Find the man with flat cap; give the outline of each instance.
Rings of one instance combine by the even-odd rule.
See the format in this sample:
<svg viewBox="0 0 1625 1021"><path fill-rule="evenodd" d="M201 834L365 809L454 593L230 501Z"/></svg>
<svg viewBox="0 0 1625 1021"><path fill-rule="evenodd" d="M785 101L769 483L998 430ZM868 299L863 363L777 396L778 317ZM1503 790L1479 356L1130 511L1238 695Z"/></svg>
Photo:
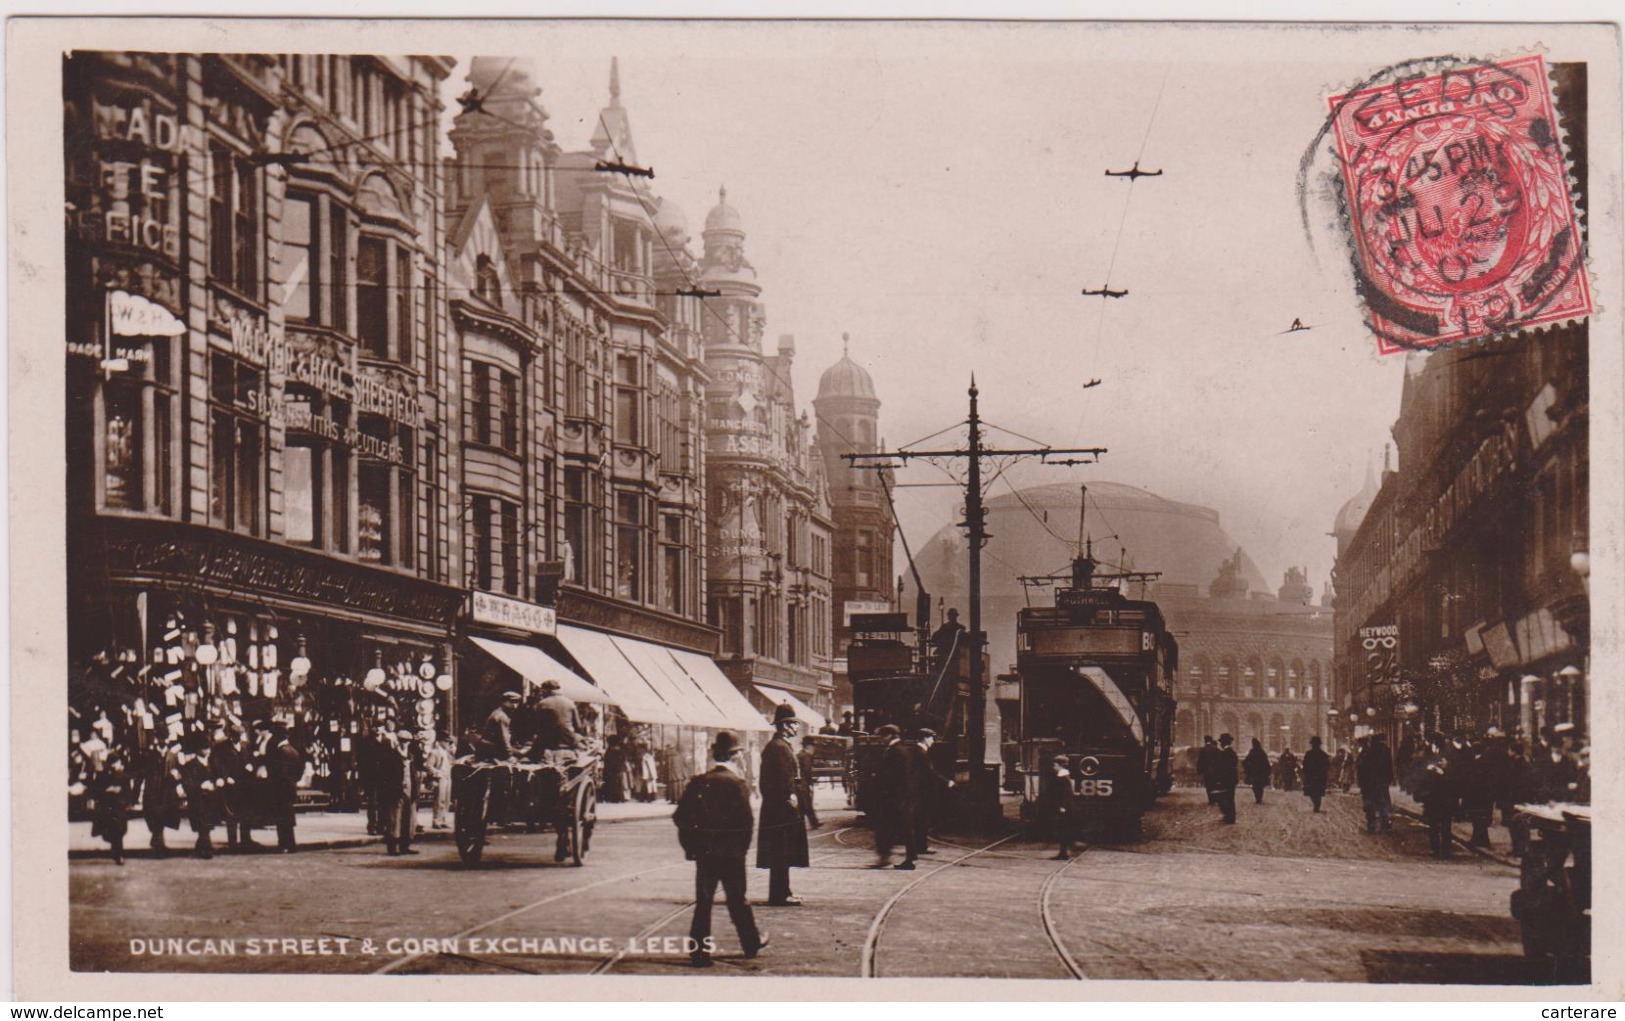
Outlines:
<svg viewBox="0 0 1625 1021"><path fill-rule="evenodd" d="M914 740L900 745L901 753L908 758L908 774L911 785L910 797L913 807L912 826L906 836L906 859L911 862L921 855L934 854L929 845L929 831L944 793L953 786L953 781L939 772L930 755L930 750L938 735L931 728L921 728L914 734Z"/></svg>
<svg viewBox="0 0 1625 1021"><path fill-rule="evenodd" d="M498 761L514 758L529 748L515 748L513 737L513 718L523 702L521 693L509 690L502 694L499 706L490 713L481 731L481 750L485 758Z"/></svg>
<svg viewBox="0 0 1625 1021"><path fill-rule="evenodd" d="M768 905L777 907L798 906L803 902L791 892L789 869L809 867L808 842L803 818L795 801L799 775L798 763L789 739L794 736L799 725L792 705L782 704L775 709L773 721L775 735L762 749L758 779L762 802L757 849L757 867L768 869L770 873Z"/></svg>
<svg viewBox="0 0 1625 1021"><path fill-rule="evenodd" d="M753 819L749 786L737 768L738 738L726 730L718 734L712 747L713 769L694 776L686 786L674 816L686 857L696 863L695 909L690 931L690 961L699 968L712 964L712 911L717 885L722 885L728 911L746 958L754 958L768 943L767 934L759 931L746 896L745 860L752 838Z"/></svg>
<svg viewBox="0 0 1625 1021"><path fill-rule="evenodd" d="M560 682L550 678L542 681L531 713L534 735L530 748L532 758L558 769L561 785L576 757L581 741L581 729L574 700L562 694ZM559 810L554 823L557 836L554 860L562 863L569 858L571 847L571 816L567 799L558 798Z"/></svg>

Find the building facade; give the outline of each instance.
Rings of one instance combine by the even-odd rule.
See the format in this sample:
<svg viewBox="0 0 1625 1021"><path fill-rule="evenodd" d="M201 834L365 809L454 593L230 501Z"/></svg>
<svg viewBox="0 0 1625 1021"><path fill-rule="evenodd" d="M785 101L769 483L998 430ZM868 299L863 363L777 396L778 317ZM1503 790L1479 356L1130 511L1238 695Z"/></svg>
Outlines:
<svg viewBox="0 0 1625 1021"><path fill-rule="evenodd" d="M837 708L851 708L852 692L846 669L846 650L852 638L851 614L895 610L893 555L895 524L883 487L882 472L854 468L851 462L840 459L842 454L879 451L879 402L869 373L849 357L847 335L843 335L843 357L822 374L814 406L817 423L817 440L829 486L834 531L832 588L834 679L834 695Z"/></svg>
<svg viewBox="0 0 1625 1021"><path fill-rule="evenodd" d="M1584 732L1589 670L1587 373L1589 332L1582 324L1498 339L1493 345L1436 352L1407 374L1399 415L1393 429L1399 457L1338 560L1337 651L1352 694L1351 711L1399 737L1435 731L1480 731L1490 726L1537 736L1564 722Z"/></svg>
<svg viewBox="0 0 1625 1021"><path fill-rule="evenodd" d="M1341 735L1332 685L1332 608L1316 604L1304 570L1289 568L1276 594L1251 592L1236 560L1225 562L1204 596L1189 587L1176 585L1153 586L1152 593L1178 637L1180 652L1175 691L1179 706L1175 720L1175 744L1198 745L1203 737L1231 733L1244 750L1254 737L1272 754L1290 748L1301 753L1311 736L1331 740Z"/></svg>
<svg viewBox="0 0 1625 1021"><path fill-rule="evenodd" d="M765 313L755 269L745 256L743 219L723 191L705 220L699 284L708 293L698 322L709 380L706 392L707 596L710 619L722 632L721 663L732 681L764 708L783 700L811 708L806 722L812 726L833 713L831 556L833 528L824 469L809 416L797 410L792 375L795 352L793 337L780 336L775 353L764 351Z"/></svg>
<svg viewBox="0 0 1625 1021"><path fill-rule="evenodd" d="M448 168L449 306L459 365L453 398L463 413L457 472L450 485L464 522L457 542L472 605L460 702L482 719L503 693L545 678L563 680L609 743L614 770L671 788L699 768L711 729L762 730L765 723L715 666L719 632L705 623L703 401L708 378L694 312L672 288L661 288L656 250L667 247L652 213L663 203L633 174L599 171L600 163L637 165L629 114L621 103L618 65L611 65L608 99L585 151L567 152L554 140L529 61L481 57L470 66L468 96L450 134L455 155Z"/></svg>
<svg viewBox="0 0 1625 1021"><path fill-rule="evenodd" d="M428 57L75 53L65 58L67 245L67 423L70 704L109 715L122 743L149 750L195 726L223 720L279 719L308 741L318 780L342 797L352 736L375 709L423 727L452 727L452 639L462 599L446 525L456 510L445 483L456 412L445 400L452 361L438 288L443 247L437 124L449 61Z"/></svg>

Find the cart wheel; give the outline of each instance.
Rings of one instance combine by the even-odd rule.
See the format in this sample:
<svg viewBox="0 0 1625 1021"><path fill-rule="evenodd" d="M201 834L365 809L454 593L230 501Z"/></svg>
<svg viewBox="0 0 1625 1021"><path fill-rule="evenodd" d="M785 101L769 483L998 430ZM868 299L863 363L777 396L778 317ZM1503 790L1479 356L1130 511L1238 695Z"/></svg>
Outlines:
<svg viewBox="0 0 1625 1021"><path fill-rule="evenodd" d="M471 865L479 863L485 844L488 789L482 785L477 794L459 799L454 810L454 838L459 855L463 863Z"/></svg>
<svg viewBox="0 0 1625 1021"><path fill-rule="evenodd" d="M574 865L581 866L590 848L590 843L596 820L597 796L597 786L591 777L585 777L576 791L571 822L572 828L571 857Z"/></svg>

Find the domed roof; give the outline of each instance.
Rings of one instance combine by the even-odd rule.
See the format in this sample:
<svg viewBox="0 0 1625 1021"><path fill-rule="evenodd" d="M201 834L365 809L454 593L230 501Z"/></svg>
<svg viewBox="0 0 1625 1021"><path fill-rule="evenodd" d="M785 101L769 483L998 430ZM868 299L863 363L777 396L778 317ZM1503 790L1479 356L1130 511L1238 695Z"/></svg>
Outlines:
<svg viewBox="0 0 1625 1021"><path fill-rule="evenodd" d="M1345 502L1336 515L1333 532L1334 535L1352 535L1360 526L1379 490L1371 467L1368 462L1365 483L1360 492Z"/></svg>
<svg viewBox="0 0 1625 1021"><path fill-rule="evenodd" d="M719 203L708 213L705 223L705 231L734 231L742 234L744 231L742 218L736 209L729 205L726 200L726 186L719 188Z"/></svg>
<svg viewBox="0 0 1625 1021"><path fill-rule="evenodd" d="M530 99L541 91L535 82L535 66L533 61L527 58L476 56L471 62L466 79L479 96L486 99ZM497 91L495 95L491 94L494 86Z"/></svg>
<svg viewBox="0 0 1625 1021"><path fill-rule="evenodd" d="M843 356L839 361L825 370L820 379L817 395L817 399L840 397L876 398L876 394L870 374L850 358L846 351L849 335L843 333Z"/></svg>

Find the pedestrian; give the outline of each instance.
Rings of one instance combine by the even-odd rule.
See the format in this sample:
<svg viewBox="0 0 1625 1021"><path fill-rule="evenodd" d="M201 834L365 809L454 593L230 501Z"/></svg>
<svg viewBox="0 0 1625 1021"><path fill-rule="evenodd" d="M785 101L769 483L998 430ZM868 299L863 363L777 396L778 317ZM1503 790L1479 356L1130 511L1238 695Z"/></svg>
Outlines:
<svg viewBox="0 0 1625 1021"><path fill-rule="evenodd" d="M221 810L215 775L209 760L210 744L208 735L201 731L193 731L183 740L180 762L183 788L185 792L187 817L196 836L195 853L198 858L207 860L213 858L212 829L220 823Z"/></svg>
<svg viewBox="0 0 1625 1021"><path fill-rule="evenodd" d="M1073 806L1074 791L1068 756L1061 754L1054 757L1050 771L1044 774L1040 786L1038 807L1041 819L1050 827L1057 841L1057 852L1052 860L1068 860L1071 855L1075 831Z"/></svg>
<svg viewBox="0 0 1625 1021"><path fill-rule="evenodd" d="M808 842L801 814L795 803L798 774L796 756L789 739L794 736L799 725L793 707L786 703L778 706L773 719L775 736L765 745L761 754L758 783L762 801L757 848L757 868L769 869L769 893L767 905L777 907L798 906L803 902L791 892L789 868L806 868L809 864Z"/></svg>
<svg viewBox="0 0 1625 1021"><path fill-rule="evenodd" d="M446 739L436 740L434 730L428 730L429 750L425 758L425 770L430 779L433 793L433 805L431 823L431 829L446 829L452 794L452 770L454 762L450 741Z"/></svg>
<svg viewBox="0 0 1625 1021"><path fill-rule="evenodd" d="M1500 763L1496 762L1488 744L1483 742L1471 742L1459 763L1458 793L1461 800L1461 809L1472 830L1467 846L1485 848L1491 847L1489 829L1493 821L1496 799L1496 789L1500 782Z"/></svg>
<svg viewBox="0 0 1625 1021"><path fill-rule="evenodd" d="M852 736L856 729L853 717L853 711L847 710L842 713L842 720L837 729L838 736Z"/></svg>
<svg viewBox="0 0 1625 1021"><path fill-rule="evenodd" d="M809 829L817 829L821 826L814 802L814 793L816 781L815 772L814 738L810 734L802 739L801 748L796 757L798 774L797 795L798 808Z"/></svg>
<svg viewBox="0 0 1625 1021"><path fill-rule="evenodd" d="M1322 747L1322 739L1318 736L1313 736L1309 739L1310 747L1305 753L1302 760L1302 776L1304 793L1312 801L1314 813L1322 812L1322 800L1325 794L1331 766L1330 758Z"/></svg>
<svg viewBox="0 0 1625 1021"><path fill-rule="evenodd" d="M356 759L359 783L366 806L367 820L367 834L380 835L383 831L382 789L379 781L384 767L385 743L381 729L374 724L365 727L357 739Z"/></svg>
<svg viewBox="0 0 1625 1021"><path fill-rule="evenodd" d="M1210 792L1216 793L1216 803L1221 811L1224 823L1233 825L1236 821L1235 790L1238 780L1238 759L1233 747L1234 738L1228 732L1219 736L1219 748L1214 758L1208 782Z"/></svg>
<svg viewBox="0 0 1625 1021"><path fill-rule="evenodd" d="M908 775L912 784L913 824L908 845L910 858L936 853L929 846L929 830L935 817L936 807L948 789L953 786L953 781L940 773L931 758L930 751L937 736L935 731L929 728L921 728L915 735L914 742L902 745L903 752L909 759Z"/></svg>
<svg viewBox="0 0 1625 1021"><path fill-rule="evenodd" d="M1365 746L1359 754L1356 766L1357 780L1361 793L1367 833L1375 833L1379 820L1383 833L1391 829L1391 800L1390 790L1394 777L1393 762L1383 735L1377 734L1366 741Z"/></svg>
<svg viewBox="0 0 1625 1021"><path fill-rule="evenodd" d="M103 768L92 780L90 788L93 803L92 812L92 836L104 840L109 844L112 858L116 865L124 866L124 840L128 830L128 812L132 790L127 762L123 751L115 747L109 753Z"/></svg>
<svg viewBox="0 0 1625 1021"><path fill-rule="evenodd" d="M1431 853L1436 858L1449 858L1453 852L1451 829L1459 799L1457 785L1458 777L1454 775L1450 757L1452 743L1439 734L1430 741L1431 753L1422 762L1416 776L1415 796L1422 802L1424 822L1427 826Z"/></svg>
<svg viewBox="0 0 1625 1021"><path fill-rule="evenodd" d="M382 745L379 767L380 777L379 784L381 820L387 855L393 856L418 854L411 846L413 831L413 791L416 786L412 731L402 728Z"/></svg>
<svg viewBox="0 0 1625 1021"><path fill-rule="evenodd" d="M1208 795L1208 803L1212 805L1216 804L1216 794L1208 781L1218 750L1214 738L1209 735L1204 737L1202 748L1197 757L1196 768L1199 779ZM1254 745L1258 745L1255 738Z"/></svg>
<svg viewBox="0 0 1625 1021"><path fill-rule="evenodd" d="M219 796L221 819L226 830L227 850L234 852L243 850L243 838L246 828L242 825L246 812L244 774L244 758L240 739L234 723L223 719L215 726L209 754L210 762Z"/></svg>
<svg viewBox="0 0 1625 1021"><path fill-rule="evenodd" d="M1332 757L1329 770L1329 785L1342 787L1346 762L1348 757L1345 747L1339 745Z"/></svg>
<svg viewBox="0 0 1625 1021"><path fill-rule="evenodd" d="M1271 764L1268 754L1262 747L1260 740L1256 737L1252 739L1251 748L1243 762L1243 771L1246 784L1251 787L1255 795L1255 804L1262 804L1265 789L1270 784Z"/></svg>
<svg viewBox="0 0 1625 1021"><path fill-rule="evenodd" d="M884 724L874 733L884 741L874 778L876 814L873 824L877 860L871 868L892 868L891 851L898 843L906 843L906 834L913 831L912 781L908 774L909 759L900 751L901 731L895 724ZM915 864L910 858L897 868L912 870Z"/></svg>
<svg viewBox="0 0 1625 1021"><path fill-rule="evenodd" d="M510 690L502 693L499 705L489 713L480 733L480 749L482 757L492 761L503 761L516 758L528 751L528 746L517 746L514 737L514 719L523 703L523 697L519 692Z"/></svg>
<svg viewBox="0 0 1625 1021"><path fill-rule="evenodd" d="M626 773L623 740L621 734L613 734L608 738L604 756L604 781L599 800L608 803L620 803L626 801Z"/></svg>
<svg viewBox="0 0 1625 1021"><path fill-rule="evenodd" d="M1297 789L1299 761L1296 755L1287 746L1282 752L1277 765L1280 780L1278 785L1284 792L1291 792Z"/></svg>
<svg viewBox="0 0 1625 1021"><path fill-rule="evenodd" d="M1339 785L1343 793L1349 793L1355 785L1357 778L1357 765L1359 752L1363 752L1365 745L1364 739L1361 739L1354 750L1345 755L1339 774Z"/></svg>
<svg viewBox="0 0 1625 1021"><path fill-rule="evenodd" d="M714 767L691 778L673 815L685 857L696 863L695 908L689 935L691 963L698 968L712 965L712 912L717 885L723 888L727 908L746 958L755 958L768 943L768 935L758 930L747 898L745 860L752 838L753 818L748 784L737 770L738 739L730 731L719 732L711 749Z"/></svg>
<svg viewBox="0 0 1625 1021"><path fill-rule="evenodd" d="M149 763L142 795L143 816L150 834L150 847L155 858L167 857L166 833L168 829L179 829L181 820L182 780L179 739L169 741L155 748Z"/></svg>
<svg viewBox="0 0 1625 1021"><path fill-rule="evenodd" d="M269 816L277 831L277 849L279 853L294 853L297 849L294 834L298 784L303 775L305 765L303 756L291 742L286 727L275 724L268 726L267 754L260 766L261 778L267 781Z"/></svg>
<svg viewBox="0 0 1625 1021"><path fill-rule="evenodd" d="M1503 824L1508 829L1511 842L1511 856L1522 857L1527 848L1530 829L1528 818L1518 809L1519 805L1536 801L1534 778L1520 739L1508 742L1505 752L1507 758L1503 799L1500 803Z"/></svg>

